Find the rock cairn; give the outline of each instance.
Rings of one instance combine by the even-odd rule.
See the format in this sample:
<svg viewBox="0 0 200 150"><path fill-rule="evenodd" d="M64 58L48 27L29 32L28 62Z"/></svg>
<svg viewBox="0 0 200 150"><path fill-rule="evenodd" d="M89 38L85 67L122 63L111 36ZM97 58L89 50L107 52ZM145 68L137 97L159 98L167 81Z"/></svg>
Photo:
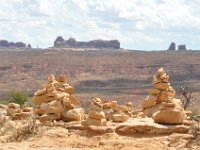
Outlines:
<svg viewBox="0 0 200 150"><path fill-rule="evenodd" d="M92 103L90 107L89 114L89 116L86 120L82 121L82 125L90 125L101 126L105 126L107 125L107 121L105 117L105 113L103 111L103 106L101 102L101 99L99 98L94 98L96 99L92 99Z"/></svg>
<svg viewBox="0 0 200 150"><path fill-rule="evenodd" d="M20 120L25 119L29 117L31 117L33 111L34 110L30 107L21 108L19 104L13 103L9 103L7 106L6 111L6 115L8 116L13 120Z"/></svg>
<svg viewBox="0 0 200 150"><path fill-rule="evenodd" d="M103 110L105 114L107 120L110 120L114 122L122 122L126 121L131 117L133 117L133 113L132 115L133 110L133 106L132 102L129 102L125 105L120 105L116 102L118 101L110 101L112 102L107 102L103 103Z"/></svg>
<svg viewBox="0 0 200 150"><path fill-rule="evenodd" d="M67 78L63 75L62 75L56 80L54 76L55 75L52 75L48 77L48 84L44 85L35 93L33 98L32 101L35 106L34 114L35 112L35 114L41 122L57 120L70 121L81 121L84 116L84 110L81 108L79 108L80 104L81 103L72 96L72 95L74 91L74 88L67 83Z"/></svg>
<svg viewBox="0 0 200 150"><path fill-rule="evenodd" d="M153 76L153 80L152 85L153 83L153 89L149 90L148 94L150 95L142 102L142 106L144 114L149 117L152 117L154 121L154 122L158 123L167 124L182 124L185 118L185 113L181 100L175 98L175 91L171 85L170 84L169 79L169 75L165 72L163 68L159 68L156 74L156 75Z"/></svg>

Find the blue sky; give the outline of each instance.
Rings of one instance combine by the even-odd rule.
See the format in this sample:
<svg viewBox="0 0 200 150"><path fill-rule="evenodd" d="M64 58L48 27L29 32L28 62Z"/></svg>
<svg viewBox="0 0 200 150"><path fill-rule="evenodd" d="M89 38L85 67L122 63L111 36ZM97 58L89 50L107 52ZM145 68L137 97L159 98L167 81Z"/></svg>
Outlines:
<svg viewBox="0 0 200 150"><path fill-rule="evenodd" d="M94 39L103 39L107 40L114 39L118 39L121 43L121 47L131 49L160 50L167 49L170 43L173 41L177 44L186 44L188 49L200 49L200 0L121 0L0 0L0 39L6 39L10 41L24 41L25 43L29 43L34 47L38 46L43 48L52 46L56 37L60 35L67 39L71 36L77 39L86 41Z"/></svg>

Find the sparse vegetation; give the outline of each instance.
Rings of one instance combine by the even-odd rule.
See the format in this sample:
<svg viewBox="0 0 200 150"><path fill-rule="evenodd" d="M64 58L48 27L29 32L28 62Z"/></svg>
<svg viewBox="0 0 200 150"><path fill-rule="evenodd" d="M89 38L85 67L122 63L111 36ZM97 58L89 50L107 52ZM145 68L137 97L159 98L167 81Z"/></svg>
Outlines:
<svg viewBox="0 0 200 150"><path fill-rule="evenodd" d="M26 93L19 91L12 91L10 92L9 92L7 97L6 100L7 102L11 102L16 103L22 105L29 100L28 95L27 97Z"/></svg>

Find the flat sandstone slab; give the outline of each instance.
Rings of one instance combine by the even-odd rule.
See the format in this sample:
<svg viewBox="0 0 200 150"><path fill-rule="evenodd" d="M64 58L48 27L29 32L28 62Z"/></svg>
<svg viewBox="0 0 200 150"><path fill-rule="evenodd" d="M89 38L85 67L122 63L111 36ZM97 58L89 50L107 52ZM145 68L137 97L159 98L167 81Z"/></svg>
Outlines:
<svg viewBox="0 0 200 150"><path fill-rule="evenodd" d="M188 133L189 131L189 127L184 125L163 125L155 123L154 122L152 118L148 118L136 119L132 118L134 119L129 119L129 120L123 123L118 123L108 122L108 126L84 126L77 122L78 123L67 123L61 124L63 123L58 123L57 126L61 126L66 128L69 129L82 130L86 130L90 132L95 134L96 133L103 134L107 133L111 133L115 132L120 135L128 135L141 134L160 135L165 135L173 133Z"/></svg>

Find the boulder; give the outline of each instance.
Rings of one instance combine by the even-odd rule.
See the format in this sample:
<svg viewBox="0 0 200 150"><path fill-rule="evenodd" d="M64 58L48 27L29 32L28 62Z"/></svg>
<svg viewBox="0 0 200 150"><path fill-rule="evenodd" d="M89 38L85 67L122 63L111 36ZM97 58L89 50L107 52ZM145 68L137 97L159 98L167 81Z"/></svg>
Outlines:
<svg viewBox="0 0 200 150"><path fill-rule="evenodd" d="M82 121L84 118L84 110L81 108L74 108L76 109L66 110L65 111L61 113L62 120L65 121L69 122L70 121Z"/></svg>
<svg viewBox="0 0 200 150"><path fill-rule="evenodd" d="M152 117L155 123L166 124L182 124L185 117L184 113L182 111L175 109L170 109L168 110L164 110L155 112Z"/></svg>

